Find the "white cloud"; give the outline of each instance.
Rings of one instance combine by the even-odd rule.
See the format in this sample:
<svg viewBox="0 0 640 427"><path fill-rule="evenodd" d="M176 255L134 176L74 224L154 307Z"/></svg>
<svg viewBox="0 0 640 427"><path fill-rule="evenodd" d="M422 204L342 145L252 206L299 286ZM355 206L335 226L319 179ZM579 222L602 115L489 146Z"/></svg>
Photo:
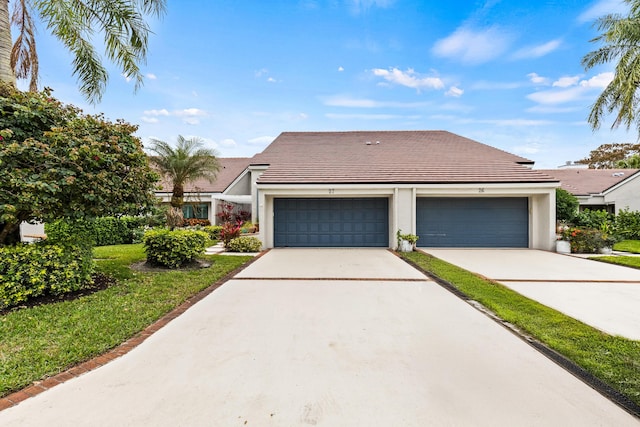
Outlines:
<svg viewBox="0 0 640 427"><path fill-rule="evenodd" d="M561 40L556 39L540 45L526 47L521 49L514 53L513 58L516 59L525 59L538 58L546 55L554 51L559 48L561 44Z"/></svg>
<svg viewBox="0 0 640 427"><path fill-rule="evenodd" d="M553 85L562 89L553 89L537 92L527 95L527 98L537 103L545 105L562 104L582 99L588 95L593 89L603 89L613 78L613 72L606 72L597 75L587 80L580 80L579 82L573 77L564 77L556 81L562 83Z"/></svg>
<svg viewBox="0 0 640 427"><path fill-rule="evenodd" d="M339 65L338 70L340 72L344 71L344 69L341 65L340 67Z"/></svg>
<svg viewBox="0 0 640 427"><path fill-rule="evenodd" d="M254 145L267 145L271 143L275 138L276 137L270 136L260 136L262 137L258 137L248 140L248 143Z"/></svg>
<svg viewBox="0 0 640 427"><path fill-rule="evenodd" d="M388 114L342 114L328 113L324 116L330 119L336 119L359 120L384 120L399 119L404 118L403 116ZM416 118L413 115L412 118Z"/></svg>
<svg viewBox="0 0 640 427"><path fill-rule="evenodd" d="M594 3L587 9L580 14L577 19L579 23L583 23L591 21L608 14L625 13L629 10L628 6L621 0L601 0Z"/></svg>
<svg viewBox="0 0 640 427"><path fill-rule="evenodd" d="M277 82L275 81L277 80L272 77L268 77L267 80L267 82L273 83Z"/></svg>
<svg viewBox="0 0 640 427"><path fill-rule="evenodd" d="M168 110L164 109L157 110L155 109L153 110L146 110L142 113L146 116L169 116L170 114Z"/></svg>
<svg viewBox="0 0 640 427"><path fill-rule="evenodd" d="M605 89L614 78L614 72L604 72L593 77L587 80L583 80L580 82L580 86L585 87Z"/></svg>
<svg viewBox="0 0 640 427"><path fill-rule="evenodd" d="M228 147L233 147L237 145L235 140L233 139L227 138L229 139L224 139L220 141L220 145Z"/></svg>
<svg viewBox="0 0 640 427"><path fill-rule="evenodd" d="M261 77L266 74L268 73L268 69L264 68L261 69L254 72L254 76L257 78Z"/></svg>
<svg viewBox="0 0 640 427"><path fill-rule="evenodd" d="M518 88L523 86L523 83L519 82L495 82L483 81L479 81L471 84L471 89L476 90L509 90Z"/></svg>
<svg viewBox="0 0 640 427"><path fill-rule="evenodd" d="M558 107L552 106L536 105L536 106L526 109L527 112L535 113L550 114L565 113L569 113L578 111L582 109L582 107Z"/></svg>
<svg viewBox="0 0 640 427"><path fill-rule="evenodd" d="M579 99L584 94L584 90L580 87L572 87L572 88L561 90L550 90L537 92L527 95L527 98L535 102L542 104L558 104L570 102Z"/></svg>
<svg viewBox="0 0 640 427"><path fill-rule="evenodd" d="M146 77L151 80L156 80L157 78L158 77L154 74L152 73L148 73L147 72Z"/></svg>
<svg viewBox="0 0 640 427"><path fill-rule="evenodd" d="M559 87L563 88L573 86L577 84L580 80L581 75L576 75L578 76L564 76L553 82L552 86L555 87Z"/></svg>
<svg viewBox="0 0 640 427"><path fill-rule="evenodd" d="M539 85L548 85L549 83L549 79L545 77L539 76L539 75L535 73L531 73L527 75L532 83Z"/></svg>
<svg viewBox="0 0 640 427"><path fill-rule="evenodd" d="M502 29L495 27L479 30L464 27L460 27L454 33L447 37L436 42L432 50L435 55L452 59L457 59L464 63L477 64L487 62L501 55L507 48L510 43L511 36Z"/></svg>
<svg viewBox="0 0 640 427"><path fill-rule="evenodd" d="M195 125L200 123L199 117L203 117L208 116L208 113L204 110L196 108L186 108L188 109L169 111L165 109L144 110L142 120L148 123L158 123L157 117L168 117L170 116L183 118L183 122L191 125Z"/></svg>
<svg viewBox="0 0 640 427"><path fill-rule="evenodd" d="M527 155L536 154L540 152L542 147L541 144L537 143L532 143L528 145L523 145L512 147L513 152L517 154L523 154Z"/></svg>
<svg viewBox="0 0 640 427"><path fill-rule="evenodd" d="M383 8L387 8L394 4L396 0L350 0L351 5L351 9L353 13L358 14L362 12L365 12L370 9L374 7Z"/></svg>
<svg viewBox="0 0 640 427"><path fill-rule="evenodd" d="M413 69L409 69L405 72L395 68L390 69L373 69L373 75L384 78L388 82L412 88L419 90L424 88L429 89L440 89L444 88L444 83L439 77L420 77Z"/></svg>
<svg viewBox="0 0 640 427"><path fill-rule="evenodd" d="M336 95L334 96L321 98L324 105L328 106L352 108L382 108L386 107L395 108L421 108L430 104L426 102L407 102L385 101L380 101L364 98L354 98L344 95Z"/></svg>
<svg viewBox="0 0 640 427"><path fill-rule="evenodd" d="M446 96L457 97L455 98L462 96L464 92L465 91L455 86L451 86L447 92L445 94Z"/></svg>
<svg viewBox="0 0 640 427"><path fill-rule="evenodd" d="M132 79L132 78L128 76L124 75L126 74L121 74L121 75L125 80L128 84Z"/></svg>
<svg viewBox="0 0 640 427"><path fill-rule="evenodd" d="M177 116L192 116L190 117L199 116L206 116L207 112L203 110L196 108L189 108L181 110L177 110L173 113Z"/></svg>

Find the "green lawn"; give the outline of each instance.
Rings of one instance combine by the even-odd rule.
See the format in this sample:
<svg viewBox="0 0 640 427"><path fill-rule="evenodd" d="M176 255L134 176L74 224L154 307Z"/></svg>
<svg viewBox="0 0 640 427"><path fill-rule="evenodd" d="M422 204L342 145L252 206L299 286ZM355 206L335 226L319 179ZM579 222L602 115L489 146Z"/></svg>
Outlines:
<svg viewBox="0 0 640 427"><path fill-rule="evenodd" d="M610 263L640 269L640 256L599 256L597 257L590 257L590 259L598 261Z"/></svg>
<svg viewBox="0 0 640 427"><path fill-rule="evenodd" d="M60 302L19 310L0 316L0 396L6 395L44 377L53 375L119 345L182 303L188 298L211 285L252 258L244 256L212 256L202 257L213 263L210 268L186 271L147 273L132 271L128 266L134 262L144 260L142 244L101 247L94 249L98 271L115 277L119 282L109 288L72 301Z"/></svg>
<svg viewBox="0 0 640 427"><path fill-rule="evenodd" d="M619 242L614 245L613 249L618 251L622 251L634 253L640 253L640 241L638 240L626 240Z"/></svg>
<svg viewBox="0 0 640 427"><path fill-rule="evenodd" d="M480 277L460 268L418 251L401 255L424 270L449 282L471 299L479 302L492 311L500 318L514 325L518 328L571 360L593 375L628 397L637 404L640 404L640 342L608 335L554 310L525 297L499 284Z"/></svg>

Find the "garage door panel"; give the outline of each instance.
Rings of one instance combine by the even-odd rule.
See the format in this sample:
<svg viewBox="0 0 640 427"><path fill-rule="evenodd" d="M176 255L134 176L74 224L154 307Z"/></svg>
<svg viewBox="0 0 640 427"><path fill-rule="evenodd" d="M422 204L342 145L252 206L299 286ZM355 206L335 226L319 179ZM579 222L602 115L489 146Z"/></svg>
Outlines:
<svg viewBox="0 0 640 427"><path fill-rule="evenodd" d="M528 198L418 198L417 203L417 233L420 238L418 242L419 246L428 247L528 247Z"/></svg>
<svg viewBox="0 0 640 427"><path fill-rule="evenodd" d="M291 246L304 247L388 247L388 198L299 199L275 198L274 203L274 246L279 247Z"/></svg>

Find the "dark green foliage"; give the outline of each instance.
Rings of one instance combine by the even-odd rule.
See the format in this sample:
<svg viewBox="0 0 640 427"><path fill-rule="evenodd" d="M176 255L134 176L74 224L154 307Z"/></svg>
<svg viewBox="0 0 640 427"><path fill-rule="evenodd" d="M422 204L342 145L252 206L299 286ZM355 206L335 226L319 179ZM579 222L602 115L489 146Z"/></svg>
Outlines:
<svg viewBox="0 0 640 427"><path fill-rule="evenodd" d="M630 211L626 209L618 212L615 222L616 233L625 239L632 240L640 240L640 211Z"/></svg>
<svg viewBox="0 0 640 427"><path fill-rule="evenodd" d="M120 121L112 123L99 116L85 116L73 107L63 105L51 97L48 91L27 94L0 86L0 186L0 245L7 243L7 237L16 230L21 221L41 220L47 223L60 218L77 219L89 219L104 215L141 214L156 201L152 190L158 176L149 169L147 157L138 138L133 135L137 127Z"/></svg>
<svg viewBox="0 0 640 427"><path fill-rule="evenodd" d="M208 236L206 232L193 230L176 230L172 231L165 229L149 230L144 234L143 241L148 262L154 264L172 268L176 268L193 260L198 256L203 254Z"/></svg>
<svg viewBox="0 0 640 427"><path fill-rule="evenodd" d="M146 217L140 217L124 216L122 217L100 217L93 220L75 221L76 227L82 227L93 245L99 246L138 243L141 242L146 222ZM58 239L61 234L65 235L71 233L69 220L59 220L54 222L45 224L45 230L49 239Z"/></svg>
<svg viewBox="0 0 640 427"><path fill-rule="evenodd" d="M579 202L575 196L569 192L561 188L556 188L556 219L559 221L572 222L574 218L578 212Z"/></svg>
<svg viewBox="0 0 640 427"><path fill-rule="evenodd" d="M36 244L25 244L9 247L0 247L0 309L12 306L42 295L57 295L78 290L90 283L93 264L90 251L86 256L86 249L76 245L59 245L48 243L38 243Z"/></svg>
<svg viewBox="0 0 640 427"><path fill-rule="evenodd" d="M601 229L609 227L613 225L615 218L615 216L603 210L593 210L587 209L582 211L575 217L573 222L577 226L585 228L597 229Z"/></svg>
<svg viewBox="0 0 640 427"><path fill-rule="evenodd" d="M207 226L203 227L203 231L207 232L209 234L209 238L212 240L220 240L220 233L222 229L222 226L216 225L209 225L211 226Z"/></svg>
<svg viewBox="0 0 640 427"><path fill-rule="evenodd" d="M251 236L242 236L233 239L228 243L227 248L230 252L260 252L262 248L262 243L258 238Z"/></svg>

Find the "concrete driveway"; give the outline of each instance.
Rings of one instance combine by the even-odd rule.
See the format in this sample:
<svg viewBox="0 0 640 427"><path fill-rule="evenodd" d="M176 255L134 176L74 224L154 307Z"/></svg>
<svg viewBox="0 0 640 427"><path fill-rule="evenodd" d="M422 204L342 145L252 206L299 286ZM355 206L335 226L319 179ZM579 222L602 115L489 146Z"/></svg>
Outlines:
<svg viewBox="0 0 640 427"><path fill-rule="evenodd" d="M0 412L0 425L5 426L337 426L639 426L640 422L490 319L434 283L386 250L272 250L126 355L102 367Z"/></svg>
<svg viewBox="0 0 640 427"><path fill-rule="evenodd" d="M623 336L635 340L640 340L640 270L595 261L571 256L536 250L518 249L426 249L427 253L468 270L497 281L530 298L610 334Z"/></svg>

